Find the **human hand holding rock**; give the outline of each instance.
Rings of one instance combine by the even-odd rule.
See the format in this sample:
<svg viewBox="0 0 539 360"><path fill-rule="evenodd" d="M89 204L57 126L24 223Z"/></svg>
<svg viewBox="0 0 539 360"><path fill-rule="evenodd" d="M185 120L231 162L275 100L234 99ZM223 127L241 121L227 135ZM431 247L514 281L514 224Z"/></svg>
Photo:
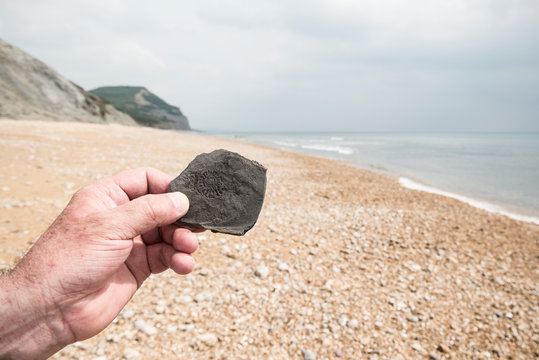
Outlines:
<svg viewBox="0 0 539 360"><path fill-rule="evenodd" d="M190 254L196 250L198 245L195 235L189 230L171 224L187 212L189 205L187 198L181 193L166 193L172 178L156 169L142 168L122 172L87 186L78 191L64 210L11 273L0 278L0 358L35 359L48 357L69 343L89 338L103 330L118 314L150 274L161 272L169 268L180 274L192 272L194 261Z"/></svg>

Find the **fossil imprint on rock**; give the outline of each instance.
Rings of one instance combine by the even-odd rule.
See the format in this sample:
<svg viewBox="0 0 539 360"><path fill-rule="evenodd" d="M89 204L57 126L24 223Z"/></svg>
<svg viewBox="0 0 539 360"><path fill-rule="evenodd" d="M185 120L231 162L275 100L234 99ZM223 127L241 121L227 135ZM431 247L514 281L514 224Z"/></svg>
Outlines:
<svg viewBox="0 0 539 360"><path fill-rule="evenodd" d="M175 223L179 225L194 228L206 229L217 232L235 235L243 235L254 226L258 218L264 199L266 184L266 168L255 161L247 159L239 154L222 149L198 155L177 178L172 181L169 186L169 191L182 191L188 198L190 203L189 212Z"/></svg>

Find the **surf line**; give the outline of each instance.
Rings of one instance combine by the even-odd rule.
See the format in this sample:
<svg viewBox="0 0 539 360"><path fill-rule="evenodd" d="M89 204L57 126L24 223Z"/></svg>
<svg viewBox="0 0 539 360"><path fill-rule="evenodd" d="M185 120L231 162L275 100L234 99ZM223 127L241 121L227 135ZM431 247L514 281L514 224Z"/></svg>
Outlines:
<svg viewBox="0 0 539 360"><path fill-rule="evenodd" d="M539 225L539 218L531 216L517 214L507 211L496 205L464 196L441 190L430 186L424 185L404 177L399 177L399 184L404 187L409 189L416 190L439 195L452 198L468 204L474 207L485 210L492 213L503 215L515 220L533 223Z"/></svg>

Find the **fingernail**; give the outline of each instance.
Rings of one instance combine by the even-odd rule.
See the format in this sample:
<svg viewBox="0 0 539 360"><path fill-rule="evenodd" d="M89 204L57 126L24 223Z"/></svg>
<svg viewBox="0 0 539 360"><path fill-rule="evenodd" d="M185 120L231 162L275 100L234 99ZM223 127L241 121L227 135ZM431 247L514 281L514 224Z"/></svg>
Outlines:
<svg viewBox="0 0 539 360"><path fill-rule="evenodd" d="M167 193L167 194L174 204L177 210L181 212L187 212L187 211L189 207L189 201L185 194L184 194L180 192L170 192L172 193Z"/></svg>

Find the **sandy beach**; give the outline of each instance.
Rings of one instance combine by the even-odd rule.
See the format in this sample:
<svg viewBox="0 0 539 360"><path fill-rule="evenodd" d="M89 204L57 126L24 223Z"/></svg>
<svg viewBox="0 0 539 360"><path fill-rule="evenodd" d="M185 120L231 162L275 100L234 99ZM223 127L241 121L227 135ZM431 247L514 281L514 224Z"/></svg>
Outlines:
<svg viewBox="0 0 539 360"><path fill-rule="evenodd" d="M96 337L70 346L55 355L54 359L384 359L528 359L539 358L539 226L480 210L453 199L403 188L395 178L348 166L342 163L251 144L200 135L138 127L32 121L0 120L0 267L4 272L16 263L65 206L77 188L130 167L152 166L176 177L197 154L224 147L264 164L268 169L268 182L265 202L258 223L246 236L238 237L207 232L199 234L199 250L194 254L198 264L192 274L182 277L170 271L150 277L112 325Z"/></svg>

